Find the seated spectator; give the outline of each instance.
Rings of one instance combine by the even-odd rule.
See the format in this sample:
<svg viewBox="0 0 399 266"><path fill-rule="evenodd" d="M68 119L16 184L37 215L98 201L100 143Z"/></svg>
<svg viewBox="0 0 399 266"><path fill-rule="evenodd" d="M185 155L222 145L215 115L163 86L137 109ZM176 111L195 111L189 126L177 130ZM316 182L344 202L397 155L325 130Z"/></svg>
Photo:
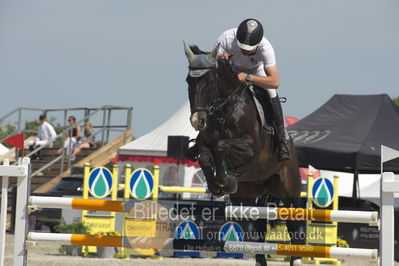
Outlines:
<svg viewBox="0 0 399 266"><path fill-rule="evenodd" d="M73 160L75 159L77 154L83 149L91 148L95 146L95 140L94 129L91 123L90 122L86 122L84 125L84 138L83 143L82 143L77 147L75 149L71 157L72 161Z"/></svg>
<svg viewBox="0 0 399 266"><path fill-rule="evenodd" d="M64 147L56 151L59 156L62 152L63 148L67 150L66 151L67 156L70 156L73 150L79 141L81 137L80 132L81 134L81 131L80 126L76 124L76 118L73 116L69 116L68 119L69 126L73 126L70 128L65 132L64 137L65 138L64 143Z"/></svg>
<svg viewBox="0 0 399 266"><path fill-rule="evenodd" d="M52 147L57 135L54 128L51 124L46 121L46 116L44 115L40 115L39 118L40 126L38 127L37 136L35 140L29 141L28 146L29 144L29 150L32 151L38 147L41 146L47 146ZM40 159L40 151L30 157L32 160L36 159Z"/></svg>

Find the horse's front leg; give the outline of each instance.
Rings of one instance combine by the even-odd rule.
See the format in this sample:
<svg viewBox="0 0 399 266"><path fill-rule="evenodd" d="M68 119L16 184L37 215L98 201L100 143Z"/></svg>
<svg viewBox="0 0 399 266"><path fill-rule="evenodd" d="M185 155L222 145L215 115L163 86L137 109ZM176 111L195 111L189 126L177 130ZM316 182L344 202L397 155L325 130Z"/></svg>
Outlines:
<svg viewBox="0 0 399 266"><path fill-rule="evenodd" d="M227 194L232 194L236 192L238 187L237 178L232 174L228 172L226 174L226 156L229 156L230 167L233 171L237 167L243 166L249 163L253 159L255 152L256 142L249 135L245 135L239 138L225 139L219 141L216 146L214 150L214 156L216 171L216 183L221 187L223 192Z"/></svg>
<svg viewBox="0 0 399 266"><path fill-rule="evenodd" d="M214 171L214 162L212 154L210 149L206 146L201 146L200 151L200 155L198 159L198 161L203 172L207 182L208 188L213 195L217 197L223 196L224 194L221 189L222 188L217 185L215 178Z"/></svg>
<svg viewBox="0 0 399 266"><path fill-rule="evenodd" d="M232 194L236 192L238 187L237 182L237 180L235 176L231 174L227 174L226 172L225 157L226 153L229 148L229 143L225 140L220 140L213 151L214 157L215 166L216 174L216 184L220 187L221 187L222 192L226 194Z"/></svg>
<svg viewBox="0 0 399 266"><path fill-rule="evenodd" d="M250 163L253 159L257 148L259 148L259 144L256 137L255 139L249 135L243 135L242 137L236 138L226 139L220 140L217 144L214 152L216 171L216 180L217 184L221 186L224 193L228 194L232 194L236 192L238 187L237 178L230 172L232 171L226 173L226 158L228 159L229 165L228 164L229 170L233 171Z"/></svg>

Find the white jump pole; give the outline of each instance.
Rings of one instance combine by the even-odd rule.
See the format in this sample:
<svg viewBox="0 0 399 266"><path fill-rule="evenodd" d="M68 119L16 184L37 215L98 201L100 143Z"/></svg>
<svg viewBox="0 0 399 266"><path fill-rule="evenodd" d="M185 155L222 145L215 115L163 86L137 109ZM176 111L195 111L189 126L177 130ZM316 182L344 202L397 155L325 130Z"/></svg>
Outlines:
<svg viewBox="0 0 399 266"><path fill-rule="evenodd" d="M364 223L372 225L378 225L378 212L370 211L371 212L363 211L355 211L333 210L304 209L302 208L288 208L266 207L240 206L226 206L225 213L227 218L248 218L256 220L260 219L277 220L275 219L286 220L297 220L320 221L336 222L355 223Z"/></svg>
<svg viewBox="0 0 399 266"><path fill-rule="evenodd" d="M275 255L315 257L338 258L358 258L372 260L378 259L378 249L368 249L346 248L320 246L300 245L269 243L230 241L216 241L163 238L107 236L72 234L44 233L29 232L28 239L34 241L53 241L64 244L73 245L89 245L94 243L97 246L114 246L136 248L152 248L170 250L210 251L217 252L223 252L253 254L270 254Z"/></svg>
<svg viewBox="0 0 399 266"><path fill-rule="evenodd" d="M9 176L3 176L2 179L2 191L1 189L2 195L1 208L0 235L0 266L4 266L5 246L6 227L7 215L7 208L8 194L8 190ZM9 166L9 160L5 159L3 163L4 166Z"/></svg>

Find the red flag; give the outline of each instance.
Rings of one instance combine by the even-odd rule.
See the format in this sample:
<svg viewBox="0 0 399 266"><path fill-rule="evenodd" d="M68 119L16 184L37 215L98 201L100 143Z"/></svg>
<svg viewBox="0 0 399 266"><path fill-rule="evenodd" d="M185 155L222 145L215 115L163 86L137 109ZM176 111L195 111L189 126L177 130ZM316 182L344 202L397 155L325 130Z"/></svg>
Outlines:
<svg viewBox="0 0 399 266"><path fill-rule="evenodd" d="M22 150L22 154L24 151L24 133L20 133L20 134L13 136L4 140L3 142L10 145L18 148Z"/></svg>
<svg viewBox="0 0 399 266"><path fill-rule="evenodd" d="M292 117L286 116L285 119L286 125L289 126L293 124L294 124L300 120L294 117Z"/></svg>

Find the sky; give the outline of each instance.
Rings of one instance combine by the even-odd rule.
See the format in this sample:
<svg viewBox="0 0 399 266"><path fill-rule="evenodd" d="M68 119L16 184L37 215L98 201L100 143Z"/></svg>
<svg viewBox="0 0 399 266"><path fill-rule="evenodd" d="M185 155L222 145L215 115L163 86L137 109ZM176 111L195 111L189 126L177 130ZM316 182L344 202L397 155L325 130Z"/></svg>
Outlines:
<svg viewBox="0 0 399 266"><path fill-rule="evenodd" d="M285 115L303 118L315 110L335 94L376 94L385 93L392 97L399 96L398 74L399 56L399 0L376 1L372 0L275 0L251 1L217 0L187 1L79 0L58 1L54 0L17 1L5 0L0 2L0 117L19 107L53 108L92 107L111 105L133 107L133 135L138 137L152 130L170 117L187 99L187 61L183 49L183 40L196 44L203 50L211 50L217 38L223 31L237 26L242 20L252 17L262 22L267 37L275 49L281 82L278 94L289 99L283 106Z"/></svg>

